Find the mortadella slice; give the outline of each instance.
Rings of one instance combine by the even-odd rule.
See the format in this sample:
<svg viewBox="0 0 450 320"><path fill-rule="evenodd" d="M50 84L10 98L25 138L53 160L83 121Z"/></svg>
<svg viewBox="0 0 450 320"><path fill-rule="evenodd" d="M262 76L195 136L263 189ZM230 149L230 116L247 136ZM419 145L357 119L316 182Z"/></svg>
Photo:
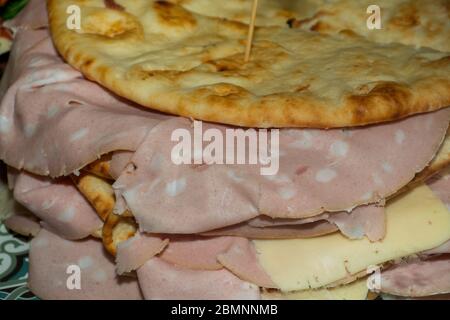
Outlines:
<svg viewBox="0 0 450 320"><path fill-rule="evenodd" d="M125 241L121 242L117 245L117 253L116 257L117 271L118 275L136 270L144 264L144 263L158 254L167 246L169 241L155 236L144 234L138 232L135 236Z"/></svg>
<svg viewBox="0 0 450 320"><path fill-rule="evenodd" d="M217 270L194 270L177 267L166 262L158 258L153 258L146 262L137 272L140 286L146 299L155 300L175 299L176 300L253 300L260 299L260 292L257 286L241 280L225 269Z"/></svg>
<svg viewBox="0 0 450 320"><path fill-rule="evenodd" d="M30 249L29 287L34 294L43 299L80 300L101 299L99 300L122 299L140 300L142 297L136 278L117 276L114 264L104 250L100 241L89 239L81 241L71 241L63 239L43 228L32 241ZM79 276L79 284L75 277Z"/></svg>
<svg viewBox="0 0 450 320"><path fill-rule="evenodd" d="M102 222L94 210L87 201L78 191L69 178L63 178L56 181L45 177L40 177L23 172L16 179L14 190L14 198L20 203L42 220L42 225L62 237L68 239L73 240L85 238L102 226Z"/></svg>
<svg viewBox="0 0 450 320"><path fill-rule="evenodd" d="M417 297L441 294L450 293L450 258L447 258L410 262L406 264L401 264L381 273L381 290L382 292L400 296Z"/></svg>
<svg viewBox="0 0 450 320"><path fill-rule="evenodd" d="M450 117L450 108L436 112L414 116L400 121L368 127L340 130L289 129L280 131L280 166L278 174L271 176L261 176L259 165L175 165L172 152L177 143L170 142L173 131L182 129L194 136L192 124L189 120L176 118L160 123L151 130L132 158L131 163L113 186L122 212L127 207L131 210L144 231L154 233L198 233L236 224L252 219L261 214L276 218L308 218L326 211L347 211L359 205L379 202L394 193L414 178L415 174L423 169L435 155L446 133ZM225 132L225 126L203 124L203 130L214 129Z"/></svg>

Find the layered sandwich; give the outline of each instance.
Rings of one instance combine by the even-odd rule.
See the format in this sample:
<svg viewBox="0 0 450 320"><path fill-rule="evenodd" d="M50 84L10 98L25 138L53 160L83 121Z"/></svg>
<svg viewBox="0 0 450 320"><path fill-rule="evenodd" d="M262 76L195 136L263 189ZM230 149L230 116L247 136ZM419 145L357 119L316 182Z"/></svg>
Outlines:
<svg viewBox="0 0 450 320"><path fill-rule="evenodd" d="M7 183L13 198L8 202L6 227L31 238L29 288L42 299L363 299L376 297L441 298L450 292L450 142L448 131L450 115L450 57L447 32L450 21L439 12L449 4L445 1L379 1L386 30L366 31L366 8L349 1L260 1L250 61L244 62L245 41L249 27L246 12L252 5L242 1L54 0L32 0L19 16L5 25L15 35L11 55L0 89L0 157L7 165ZM399 16L415 16L414 23L399 24ZM438 30L428 21L439 21Z"/></svg>

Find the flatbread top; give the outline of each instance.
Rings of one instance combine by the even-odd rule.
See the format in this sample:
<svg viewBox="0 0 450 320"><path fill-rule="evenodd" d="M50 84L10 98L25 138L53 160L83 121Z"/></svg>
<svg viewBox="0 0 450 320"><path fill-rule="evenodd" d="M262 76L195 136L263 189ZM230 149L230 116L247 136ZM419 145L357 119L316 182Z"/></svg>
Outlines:
<svg viewBox="0 0 450 320"><path fill-rule="evenodd" d="M308 127L325 128L363 125L399 119L412 114L435 110L450 105L450 55L446 53L396 44L378 44L346 32L331 36L289 27L260 27L256 30L251 62L244 64L244 52L248 26L239 22L197 14L170 2L141 0L112 2L100 0L49 0L49 11L51 30L57 48L64 58L88 78L98 82L115 93L147 107L174 114L209 121L242 126L261 127ZM67 9L71 4L81 7L81 30L71 30L66 27Z"/></svg>
<svg viewBox="0 0 450 320"><path fill-rule="evenodd" d="M310 0L310 8L306 17L301 11L298 15L300 20L292 25L319 32L332 34L344 30L350 30L372 41L383 43L391 43L395 42L420 47L427 47L446 52L450 52L450 0L444 0L357 0L340 0L336 1ZM366 9L372 5L379 5L381 17L381 29L370 30L366 25L369 15Z"/></svg>
<svg viewBox="0 0 450 320"><path fill-rule="evenodd" d="M444 0L340 0L259 0L259 8L256 22L258 26L287 26L287 21L290 26L323 33L334 34L344 30L349 30L363 36L372 41L382 43L390 43L394 42L421 47L429 47L441 51L450 52L450 0ZM189 10L203 15L221 17L245 23L249 22L251 1L233 0L221 1L199 0L170 0L170 2L177 3ZM370 15L366 10L372 5L376 5L380 8L381 20L381 29L368 29L366 23Z"/></svg>

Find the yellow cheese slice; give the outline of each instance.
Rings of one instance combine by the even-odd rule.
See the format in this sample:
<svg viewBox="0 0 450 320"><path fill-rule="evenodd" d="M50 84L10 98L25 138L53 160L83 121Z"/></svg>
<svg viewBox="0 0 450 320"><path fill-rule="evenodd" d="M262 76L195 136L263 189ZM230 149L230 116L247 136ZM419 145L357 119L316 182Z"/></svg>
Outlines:
<svg viewBox="0 0 450 320"><path fill-rule="evenodd" d="M450 213L446 207L432 192L428 187L422 184L409 192L390 201L386 208L387 226L385 238L381 241L372 243L365 238L360 240L350 240L339 233L308 239L278 240L255 240L254 242L261 265L283 292L304 290L326 286L360 272L364 272L369 266L378 265L396 259L436 247L450 239Z"/></svg>
<svg viewBox="0 0 450 320"><path fill-rule="evenodd" d="M262 293L262 299L272 299L295 300L366 300L368 292L367 279L361 279L350 284L328 289L324 289L306 290L294 292L284 293L276 292L266 293Z"/></svg>

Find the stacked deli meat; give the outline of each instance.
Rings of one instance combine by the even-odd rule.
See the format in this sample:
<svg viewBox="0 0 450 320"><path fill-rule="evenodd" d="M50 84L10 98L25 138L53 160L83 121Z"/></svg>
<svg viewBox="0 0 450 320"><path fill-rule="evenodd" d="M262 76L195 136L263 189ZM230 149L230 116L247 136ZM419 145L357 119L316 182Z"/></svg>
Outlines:
<svg viewBox="0 0 450 320"><path fill-rule="evenodd" d="M15 202L5 223L12 230L31 237L29 287L41 299L305 299L311 298L364 299L369 291L366 281L370 268L376 266L379 283L375 291L397 296L417 297L436 296L450 292L450 205L449 140L447 133L450 117L449 53L430 49L412 49L410 54L433 60L444 75L436 87L437 93L430 92L427 108L393 118L373 121L361 120L361 125L344 125L336 118L337 125L272 125L279 128L279 169L273 176L260 174L264 164L173 163L173 151L179 141L173 140L173 132L180 129L194 136L200 123L202 132L209 130L221 133L235 128L229 117L211 116L212 123L146 109L138 98L134 99L90 71L74 62L75 58L56 36L52 40L45 1L32 0L19 16L5 25L15 36L9 63L1 82L0 133L0 158L8 165L7 180ZM127 1L93 1L89 5L110 14L133 15L133 8L127 8ZM156 0L155 6L164 7L167 22L180 17L178 4ZM50 21L59 9L54 1L49 1ZM151 89L165 92L167 84L163 80ZM111 37L104 50L127 50L112 44ZM74 265L79 270L80 284L71 278ZM164 100L157 95L158 110L164 111ZM186 104L195 102L186 89ZM396 105L398 96L394 94L387 102ZM82 6L81 1L59 1L65 5L72 3ZM246 133L250 127L273 127L243 124ZM429 74L419 71L414 76L427 78ZM168 65L174 62L162 59Z"/></svg>

